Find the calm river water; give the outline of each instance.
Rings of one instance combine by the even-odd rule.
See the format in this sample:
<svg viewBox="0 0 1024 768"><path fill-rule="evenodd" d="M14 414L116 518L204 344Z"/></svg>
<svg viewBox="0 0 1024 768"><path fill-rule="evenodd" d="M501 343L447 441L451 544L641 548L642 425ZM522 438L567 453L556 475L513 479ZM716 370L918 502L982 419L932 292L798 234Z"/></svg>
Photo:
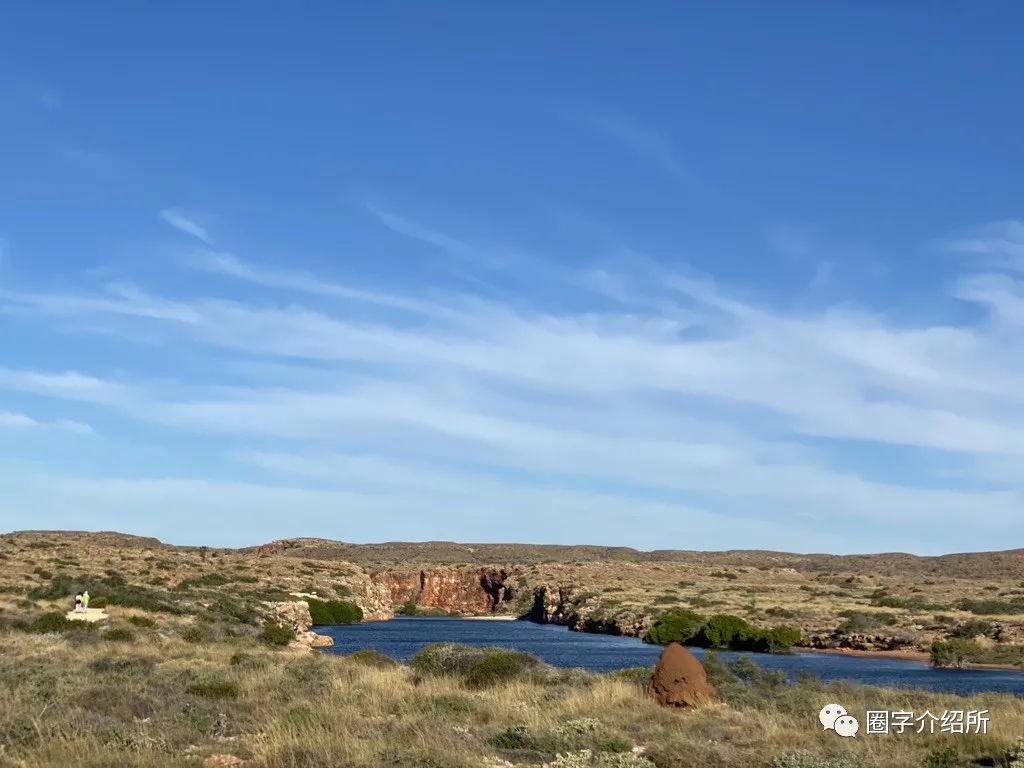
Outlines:
<svg viewBox="0 0 1024 768"><path fill-rule="evenodd" d="M344 654L369 647L400 661L407 661L423 646L434 642L447 641L480 646L498 646L528 652L555 666L580 667L599 672L654 664L660 652L660 647L647 645L633 638L571 632L565 627L520 621L502 621L447 618L413 618L399 617L389 621L315 628L317 632L331 636L336 644L324 652ZM962 693L997 691L1024 695L1024 673L1008 670L936 670L923 663L896 659L857 657L815 653L797 653L789 655L752 654L752 658L763 668L781 670L791 676L806 671L823 680L848 680L871 685L921 688ZM733 658L740 654L722 652L722 659ZM699 649L691 649L699 658L703 652Z"/></svg>

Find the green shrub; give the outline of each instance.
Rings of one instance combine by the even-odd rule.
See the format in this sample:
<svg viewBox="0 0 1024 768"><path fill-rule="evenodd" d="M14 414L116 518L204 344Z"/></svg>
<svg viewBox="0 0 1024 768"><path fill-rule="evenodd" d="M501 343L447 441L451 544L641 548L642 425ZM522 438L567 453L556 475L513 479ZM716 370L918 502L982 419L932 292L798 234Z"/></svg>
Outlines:
<svg viewBox="0 0 1024 768"><path fill-rule="evenodd" d="M532 749L536 741L526 726L522 725L513 726L490 737L486 741L487 744L498 749L514 750L525 749Z"/></svg>
<svg viewBox="0 0 1024 768"><path fill-rule="evenodd" d="M96 628L91 622L70 620L66 618L64 614L57 612L49 612L39 616L25 626L24 631L35 634L58 633L81 631L92 631Z"/></svg>
<svg viewBox="0 0 1024 768"><path fill-rule="evenodd" d="M540 666L540 661L529 654L497 648L481 648L451 643L436 643L424 647L411 659L410 666L419 673L460 676L472 687L485 687L516 678Z"/></svg>
<svg viewBox="0 0 1024 768"><path fill-rule="evenodd" d="M693 640L696 645L707 648L733 648L745 645L756 635L756 629L740 617L724 614L711 616L701 628Z"/></svg>
<svg viewBox="0 0 1024 768"><path fill-rule="evenodd" d="M248 653L239 651L232 654L229 660L229 666L240 666L244 668L257 669L266 666L267 660L264 655L255 655Z"/></svg>
<svg viewBox="0 0 1024 768"><path fill-rule="evenodd" d="M239 691L238 683L219 676L212 675L192 682L185 689L190 694L204 698L215 699L232 699L237 698Z"/></svg>
<svg viewBox="0 0 1024 768"><path fill-rule="evenodd" d="M193 625L184 628L180 634L184 641L190 643L198 643L205 642L207 638L203 629L198 626Z"/></svg>
<svg viewBox="0 0 1024 768"><path fill-rule="evenodd" d="M701 647L770 653L786 652L800 641L801 635L798 629L783 625L768 629L758 629L741 618L732 615L720 614L710 617L691 642Z"/></svg>
<svg viewBox="0 0 1024 768"><path fill-rule="evenodd" d="M224 596L219 596L210 605L209 609L210 611L243 623L256 624L258 620L255 609L250 605L240 600Z"/></svg>
<svg viewBox="0 0 1024 768"><path fill-rule="evenodd" d="M431 697L423 702L425 710L435 714L467 714L475 711L476 707L472 700L463 696L451 694L444 694Z"/></svg>
<svg viewBox="0 0 1024 768"><path fill-rule="evenodd" d="M294 630L289 626L278 622L268 621L264 623L261 636L264 641L269 644L275 646L286 646L294 639L295 635Z"/></svg>
<svg viewBox="0 0 1024 768"><path fill-rule="evenodd" d="M327 601L310 598L306 600L309 607L311 617L314 625L334 625L359 623L363 618L363 613L360 607L351 602L341 601Z"/></svg>
<svg viewBox="0 0 1024 768"><path fill-rule="evenodd" d="M960 638L953 638L944 641L936 639L932 644L930 651L930 663L937 668L948 667L961 667L982 652L982 647L972 640Z"/></svg>
<svg viewBox="0 0 1024 768"><path fill-rule="evenodd" d="M175 590L183 591L191 589L195 587L212 587L221 586L232 581L233 577L220 573L215 572L211 572L192 578L183 580L176 585Z"/></svg>
<svg viewBox="0 0 1024 768"><path fill-rule="evenodd" d="M848 610L841 613L847 619L837 628L841 634L851 634L871 631L894 624L896 620L895 616L882 612L872 612L852 610Z"/></svg>
<svg viewBox="0 0 1024 768"><path fill-rule="evenodd" d="M950 637L965 638L972 638L980 636L987 636L992 632L993 626L990 622L982 620L971 620L961 623L954 627L949 633Z"/></svg>
<svg viewBox="0 0 1024 768"><path fill-rule="evenodd" d="M482 688L494 686L520 677L541 664L538 659L526 653L508 650L492 650L470 666L464 675L464 679L467 685L472 688Z"/></svg>
<svg viewBox="0 0 1024 768"><path fill-rule="evenodd" d="M362 649L349 654L345 657L351 661L367 666L378 668L389 668L398 666L397 662L384 654L372 649Z"/></svg>
<svg viewBox="0 0 1024 768"><path fill-rule="evenodd" d="M155 668L156 664L154 660L149 658L108 656L99 658L89 662L88 667L91 671L106 675L115 674L129 675L134 674L148 674Z"/></svg>
<svg viewBox="0 0 1024 768"><path fill-rule="evenodd" d="M91 597L89 607L97 609L105 609L108 605L108 599L102 595L97 597Z"/></svg>
<svg viewBox="0 0 1024 768"><path fill-rule="evenodd" d="M665 645L671 642L687 643L696 636L705 622L704 617L692 611L680 608L666 612L660 616L644 639L645 642L654 644Z"/></svg>
<svg viewBox="0 0 1024 768"><path fill-rule="evenodd" d="M136 627L145 628L151 628L156 626L156 621L149 617L138 615L135 615L127 617L127 621Z"/></svg>
<svg viewBox="0 0 1024 768"><path fill-rule="evenodd" d="M342 584L340 585L336 585L334 588L335 593L340 597L347 597L351 595L351 589L346 585Z"/></svg>
<svg viewBox="0 0 1024 768"><path fill-rule="evenodd" d="M751 650L770 653L781 653L789 650L801 640L801 634L799 630L786 625L781 625L770 629L758 631Z"/></svg>
<svg viewBox="0 0 1024 768"><path fill-rule="evenodd" d="M921 768L963 768L967 763L958 750L950 746L943 746L933 748L921 764Z"/></svg>
<svg viewBox="0 0 1024 768"><path fill-rule="evenodd" d="M135 636L129 629L121 627L116 627L108 630L102 636L104 640L114 642L129 642L134 640Z"/></svg>
<svg viewBox="0 0 1024 768"><path fill-rule="evenodd" d="M892 596L880 593L882 592L877 590L872 597L871 603L877 606L903 609L913 611L932 611L945 609L947 606L930 602L918 596L908 597Z"/></svg>
<svg viewBox="0 0 1024 768"><path fill-rule="evenodd" d="M1016 601L1004 601L989 599L964 599L957 604L960 609L979 615L1013 615L1024 614L1024 602Z"/></svg>

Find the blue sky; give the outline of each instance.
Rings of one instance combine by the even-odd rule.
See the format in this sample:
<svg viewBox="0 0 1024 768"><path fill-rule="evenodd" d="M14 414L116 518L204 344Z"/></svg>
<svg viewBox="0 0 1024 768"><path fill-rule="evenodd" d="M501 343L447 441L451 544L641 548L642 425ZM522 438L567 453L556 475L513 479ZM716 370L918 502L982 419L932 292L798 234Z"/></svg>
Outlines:
<svg viewBox="0 0 1024 768"><path fill-rule="evenodd" d="M0 23L0 528L118 529L184 543L240 545L300 534L361 541L438 539L611 544L651 548L949 552L1024 546L1024 152L1024 58L1019 4L649 3L641 12L612 4L298 3L5 4Z"/></svg>

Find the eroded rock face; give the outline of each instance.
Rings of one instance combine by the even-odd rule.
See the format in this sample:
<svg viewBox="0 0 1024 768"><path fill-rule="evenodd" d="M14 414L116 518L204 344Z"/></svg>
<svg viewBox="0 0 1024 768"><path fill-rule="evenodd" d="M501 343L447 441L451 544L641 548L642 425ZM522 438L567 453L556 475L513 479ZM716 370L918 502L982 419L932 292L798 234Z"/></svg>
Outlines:
<svg viewBox="0 0 1024 768"><path fill-rule="evenodd" d="M666 646L658 660L648 688L649 695L663 706L682 708L696 708L719 700L718 693L708 680L703 666L691 653L678 643L671 643Z"/></svg>
<svg viewBox="0 0 1024 768"><path fill-rule="evenodd" d="M309 648L328 647L333 645L333 639L311 631L312 621L308 605L305 601L279 602L274 607L274 613L277 621L291 627L295 633L294 646Z"/></svg>
<svg viewBox="0 0 1024 768"><path fill-rule="evenodd" d="M513 590L510 584L511 574L506 569L445 566L428 570L410 571L389 570L374 577L374 582L388 591L393 606L413 604L419 607L466 615L478 615L492 613L513 597Z"/></svg>

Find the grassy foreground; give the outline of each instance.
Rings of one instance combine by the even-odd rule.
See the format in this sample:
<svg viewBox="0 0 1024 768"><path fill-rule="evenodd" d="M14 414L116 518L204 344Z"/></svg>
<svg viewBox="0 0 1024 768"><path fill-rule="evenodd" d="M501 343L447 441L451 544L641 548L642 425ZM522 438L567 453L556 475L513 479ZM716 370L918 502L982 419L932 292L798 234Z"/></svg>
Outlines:
<svg viewBox="0 0 1024 768"><path fill-rule="evenodd" d="M708 664L726 703L691 714L662 709L644 697L645 670L603 675L547 668L515 654L444 649L423 656L410 668L369 653L340 657L270 646L249 631L225 631L196 639L183 616L116 610L103 628L32 634L9 627L0 633L0 766L235 766L282 768L354 766L428 766L440 768L523 765L689 768L936 768L973 764L1024 767L1024 749L1016 760L1014 746L1024 733L1024 700L1004 695L955 696L803 681L791 685L746 663L730 672L717 663ZM818 725L817 710L831 701L842 702L854 715L868 709L991 710L989 735L949 736L908 734L841 739Z"/></svg>

